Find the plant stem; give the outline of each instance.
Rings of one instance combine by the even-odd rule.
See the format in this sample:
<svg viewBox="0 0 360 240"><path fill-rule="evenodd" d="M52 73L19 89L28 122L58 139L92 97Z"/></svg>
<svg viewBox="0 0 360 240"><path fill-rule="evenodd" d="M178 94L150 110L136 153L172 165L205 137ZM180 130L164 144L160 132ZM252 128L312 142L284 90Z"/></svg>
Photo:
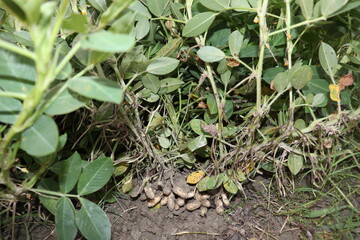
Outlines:
<svg viewBox="0 0 360 240"><path fill-rule="evenodd" d="M14 98L18 99L23 100L25 99L26 95L22 93L12 92L4 91L0 91L0 97L5 97Z"/></svg>
<svg viewBox="0 0 360 240"><path fill-rule="evenodd" d="M269 0L258 0L258 13L259 23L260 37L259 35L260 40L259 45L260 45L259 50L259 58L256 70L256 102L257 110L261 108L262 95L261 97L261 85L263 68L264 60L265 45L267 44L268 36L268 32L266 20L266 16Z"/></svg>
<svg viewBox="0 0 360 240"><path fill-rule="evenodd" d="M306 25L310 25L312 23L319 22L317 21L322 21L326 20L326 17L322 16L323 17L315 18L317 19L308 20L289 26L288 26L285 28L272 32L271 32L267 35L270 36L278 34L286 31L289 30L300 27Z"/></svg>
<svg viewBox="0 0 360 240"><path fill-rule="evenodd" d="M36 58L34 53L24 48L19 47L13 44L7 42L1 39L0 40L0 48L2 48L18 54L34 60Z"/></svg>

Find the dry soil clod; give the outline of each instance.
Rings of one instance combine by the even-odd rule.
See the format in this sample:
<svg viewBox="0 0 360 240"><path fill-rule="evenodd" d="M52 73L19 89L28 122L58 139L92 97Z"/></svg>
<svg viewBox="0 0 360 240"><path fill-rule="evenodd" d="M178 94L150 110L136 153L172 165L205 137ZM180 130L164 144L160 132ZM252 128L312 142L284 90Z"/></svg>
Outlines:
<svg viewBox="0 0 360 240"><path fill-rule="evenodd" d="M199 208L200 208L201 204L201 202L196 200L194 200L190 202L185 205L186 210L191 211L193 211Z"/></svg>

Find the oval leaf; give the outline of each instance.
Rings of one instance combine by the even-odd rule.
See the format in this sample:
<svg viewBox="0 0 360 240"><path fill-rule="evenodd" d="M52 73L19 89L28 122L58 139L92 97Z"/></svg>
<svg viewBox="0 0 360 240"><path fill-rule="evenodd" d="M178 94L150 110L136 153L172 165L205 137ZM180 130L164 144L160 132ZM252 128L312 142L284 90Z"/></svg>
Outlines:
<svg viewBox="0 0 360 240"><path fill-rule="evenodd" d="M324 107L326 106L328 101L327 102L327 98L324 93L319 93L315 95L313 99L312 106L315 107Z"/></svg>
<svg viewBox="0 0 360 240"><path fill-rule="evenodd" d="M238 188L234 182L233 180L229 179L223 183L223 185L226 191L230 192L228 193L236 194L238 192Z"/></svg>
<svg viewBox="0 0 360 240"><path fill-rule="evenodd" d="M75 210L73 205L70 199L66 197L62 197L58 202L57 204L57 208L55 216L56 229L56 233L59 240L70 240L75 239L77 232L77 227L75 223Z"/></svg>
<svg viewBox="0 0 360 240"><path fill-rule="evenodd" d="M225 53L221 50L215 47L209 46L204 46L206 47L202 47L197 53L198 57L205 62L216 62L220 61L225 57Z"/></svg>
<svg viewBox="0 0 360 240"><path fill-rule="evenodd" d="M165 57L160 57L162 58L157 58L154 60L147 66L146 71L153 74L158 75L164 75L169 73L176 69L179 64L179 60L173 58Z"/></svg>
<svg viewBox="0 0 360 240"><path fill-rule="evenodd" d="M5 50L0 48L0 86L2 90L15 92L22 93L28 93L33 87L33 82L36 82L37 75L34 62L28 58Z"/></svg>
<svg viewBox="0 0 360 240"><path fill-rule="evenodd" d="M16 120L18 115L22 110L22 105L20 101L16 99L5 97L0 97L0 122L4 123L13 124Z"/></svg>
<svg viewBox="0 0 360 240"><path fill-rule="evenodd" d="M30 155L38 157L45 156L56 152L58 144L59 134L57 126L55 122L51 117L45 115L41 115L34 124L34 125L29 128L22 133L21 142L20 147Z"/></svg>
<svg viewBox="0 0 360 240"><path fill-rule="evenodd" d="M337 68L338 63L336 54L333 48L329 45L323 42L322 42L320 47L319 50L319 57L320 63L322 67L327 74L332 77L334 77L337 70L336 68Z"/></svg>
<svg viewBox="0 0 360 240"><path fill-rule="evenodd" d="M344 6L348 1L349 0L322 0L320 1L321 7L321 14L324 16L326 16L330 15L338 10Z"/></svg>
<svg viewBox="0 0 360 240"><path fill-rule="evenodd" d="M290 153L288 157L288 165L289 169L293 175L295 175L302 169L303 165L303 157L301 155L293 154L295 153Z"/></svg>
<svg viewBox="0 0 360 240"><path fill-rule="evenodd" d="M151 91L156 94L159 91L160 87L160 82L158 77L151 74L147 74L141 78L143 84L145 88L149 89Z"/></svg>
<svg viewBox="0 0 360 240"><path fill-rule="evenodd" d="M216 14L212 12L203 12L205 13L200 13L196 15L188 21L184 27L182 34L185 37L192 37L197 36L203 33L208 30L215 18Z"/></svg>
<svg viewBox="0 0 360 240"><path fill-rule="evenodd" d="M314 0L299 0L299 4L303 15L306 19L311 19L313 14Z"/></svg>
<svg viewBox="0 0 360 240"><path fill-rule="evenodd" d="M230 1L231 0L200 0L200 3L206 7L207 8L214 11L222 11L229 7Z"/></svg>
<svg viewBox="0 0 360 240"><path fill-rule="evenodd" d="M168 1L166 0L148 0L147 3L147 5L151 13L158 17L162 16L163 13L166 7Z"/></svg>
<svg viewBox="0 0 360 240"><path fill-rule="evenodd" d="M115 82L108 79L88 76L83 77L75 78L68 80L68 88L73 91L83 96L101 101L110 102L120 104L122 99L122 91L120 88L119 84Z"/></svg>
<svg viewBox="0 0 360 240"><path fill-rule="evenodd" d="M60 115L67 114L76 110L86 105L86 101L85 99L81 99L78 95L72 92L67 89L65 89L50 105L46 110L45 112L50 115ZM55 89L58 90L58 88Z"/></svg>
<svg viewBox="0 0 360 240"><path fill-rule="evenodd" d="M244 36L237 30L233 32L229 35L228 43L229 41L229 47L230 53L234 56L239 56L240 51L242 46Z"/></svg>
<svg viewBox="0 0 360 240"><path fill-rule="evenodd" d="M81 172L82 166L81 159L80 155L76 152L70 156L67 160L61 161L54 165L54 167L59 167L59 183L60 191L64 193L68 193L69 192L73 189L77 182L79 178Z"/></svg>
<svg viewBox="0 0 360 240"><path fill-rule="evenodd" d="M300 89L304 87L311 81L313 72L310 66L306 65L302 66L296 71L296 72L291 75L291 77L290 81L292 86L296 89Z"/></svg>
<svg viewBox="0 0 360 240"><path fill-rule="evenodd" d="M76 224L81 232L85 237L86 239L91 240L111 240L111 228L110 224L109 219L104 211L97 205L83 198L79 198L82 206L80 211L76 212Z"/></svg>
<svg viewBox="0 0 360 240"><path fill-rule="evenodd" d="M280 72L282 73L278 73L273 80L273 84L275 88L276 91L281 92L285 90L289 84L289 81L287 72Z"/></svg>
<svg viewBox="0 0 360 240"><path fill-rule="evenodd" d="M202 136L199 136L189 142L188 145L189 150L193 152L194 151L198 149L207 145L207 141L205 136L204 135L200 135Z"/></svg>
<svg viewBox="0 0 360 240"><path fill-rule="evenodd" d="M107 157L100 157L90 163L84 168L82 173L81 173L77 187L77 191L79 195L84 195L92 193L98 190L104 186L108 182L111 177L114 167L111 158Z"/></svg>
<svg viewBox="0 0 360 240"><path fill-rule="evenodd" d="M87 49L93 50L101 52L107 52L111 53L120 52L124 52L128 51L134 46L135 42L134 38L132 36L124 34L110 32L108 31L100 31L93 33L89 34L86 38L82 40L81 45L82 48Z"/></svg>

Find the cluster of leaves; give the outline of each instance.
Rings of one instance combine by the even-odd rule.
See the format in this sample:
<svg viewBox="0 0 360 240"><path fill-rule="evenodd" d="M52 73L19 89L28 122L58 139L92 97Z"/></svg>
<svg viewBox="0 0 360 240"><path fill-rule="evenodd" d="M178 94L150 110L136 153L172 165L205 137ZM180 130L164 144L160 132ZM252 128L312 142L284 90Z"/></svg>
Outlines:
<svg viewBox="0 0 360 240"><path fill-rule="evenodd" d="M110 239L110 226L104 211L83 197L101 189L114 176L114 190L108 191L115 195L117 191L130 192L141 180L145 182L173 168L203 169L195 178L199 192L222 187L233 195L243 188L241 183L258 171L275 172L280 189L285 190L282 181L304 169L311 168L314 179L320 182L329 165L327 158L345 155L360 147L356 140L359 115L359 86L355 81L358 77L360 61L359 22L359 0L314 1L310 0L187 0L107 1L103 0L55 1L0 0L0 72L0 120L1 124L0 165L1 199L18 200L28 191L42 194L41 203L55 215L58 235L62 239L74 239L78 228L87 239ZM74 206L76 200L82 208L78 212ZM91 222L99 213L98 222Z"/></svg>

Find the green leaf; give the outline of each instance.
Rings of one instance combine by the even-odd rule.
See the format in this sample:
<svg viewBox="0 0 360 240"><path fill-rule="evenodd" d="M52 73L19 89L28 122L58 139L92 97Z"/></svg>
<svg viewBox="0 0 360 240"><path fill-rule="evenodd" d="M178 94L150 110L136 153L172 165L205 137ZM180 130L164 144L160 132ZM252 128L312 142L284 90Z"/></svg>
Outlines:
<svg viewBox="0 0 360 240"><path fill-rule="evenodd" d="M328 99L325 94L321 93L319 93L315 95L313 99L312 106L315 107L325 107L327 105L328 101Z"/></svg>
<svg viewBox="0 0 360 240"><path fill-rule="evenodd" d="M143 84L145 88L149 89L151 91L156 94L159 91L160 87L160 82L158 77L152 74L145 74L141 79Z"/></svg>
<svg viewBox="0 0 360 240"><path fill-rule="evenodd" d="M63 20L62 27L65 29L81 33L83 33L87 31L87 18L85 15L72 13L70 17Z"/></svg>
<svg viewBox="0 0 360 240"><path fill-rule="evenodd" d="M59 179L59 183L60 191L63 193L67 193L71 191L73 189L77 182L79 178L81 171L82 168L81 161L82 160L80 156L77 152L74 152L67 160L61 161L55 164L53 167L58 168Z"/></svg>
<svg viewBox="0 0 360 240"><path fill-rule="evenodd" d="M94 8L100 12L103 12L107 9L107 5L106 0L87 0Z"/></svg>
<svg viewBox="0 0 360 240"><path fill-rule="evenodd" d="M148 0L147 3L147 5L151 13L158 17L162 16L164 11L167 6L169 2L169 0Z"/></svg>
<svg viewBox="0 0 360 240"><path fill-rule="evenodd" d="M159 94L165 94L170 93L176 90L181 87L184 83L184 82L177 78L166 78L160 81L160 85L161 89L159 90Z"/></svg>
<svg viewBox="0 0 360 240"><path fill-rule="evenodd" d="M322 42L320 47L319 50L319 57L320 63L325 72L329 75L329 76L334 77L337 70L337 67L338 63L336 54L333 48L329 45L323 42Z"/></svg>
<svg viewBox="0 0 360 240"><path fill-rule="evenodd" d="M229 47L230 53L234 56L239 56L240 51L242 46L244 36L237 30L235 31L233 31L229 36L228 43L229 41Z"/></svg>
<svg viewBox="0 0 360 240"><path fill-rule="evenodd" d="M306 19L311 19L313 14L314 0L299 0L299 3L302 13Z"/></svg>
<svg viewBox="0 0 360 240"><path fill-rule="evenodd" d="M222 11L226 9L227 8L229 8L230 0L200 0L200 3L206 7L207 8L214 11Z"/></svg>
<svg viewBox="0 0 360 240"><path fill-rule="evenodd" d="M232 179L229 179L223 183L223 185L226 191L230 192L228 193L236 194L238 192L238 188L237 186Z"/></svg>
<svg viewBox="0 0 360 240"><path fill-rule="evenodd" d="M91 240L111 240L111 228L109 219L104 211L97 205L84 198L79 198L82 206L80 211L76 212L76 224L83 235L86 239Z"/></svg>
<svg viewBox="0 0 360 240"><path fill-rule="evenodd" d="M139 1L135 1L134 3L129 6L130 7L128 8L136 13L136 20L139 20L141 18L151 18L151 15L147 8Z"/></svg>
<svg viewBox="0 0 360 240"><path fill-rule="evenodd" d="M321 13L323 16L327 16L330 15L343 7L348 1L349 0L322 0L320 1L321 5Z"/></svg>
<svg viewBox="0 0 360 240"><path fill-rule="evenodd" d="M101 16L101 17L99 25L100 27L104 27L122 13L133 1L134 0L114 0L107 9ZM125 15L124 13L122 16ZM131 21L130 24L131 26Z"/></svg>
<svg viewBox="0 0 360 240"><path fill-rule="evenodd" d="M331 17L344 13L353 9L356 9L360 7L360 1L353 1L348 3L344 6L329 16L330 17Z"/></svg>
<svg viewBox="0 0 360 240"><path fill-rule="evenodd" d="M231 0L231 8L235 8L235 11L241 12L242 11L249 11L247 10L251 8L251 7L248 2L247 0Z"/></svg>
<svg viewBox="0 0 360 240"><path fill-rule="evenodd" d="M77 227L75 223L75 209L70 199L66 197L62 197L58 202L57 204L57 208L55 216L56 233L59 240L70 240L75 239L77 232Z"/></svg>
<svg viewBox="0 0 360 240"><path fill-rule="evenodd" d="M292 153L290 153L288 157L288 165L289 169L293 175L295 175L302 169L303 165L303 156Z"/></svg>
<svg viewBox="0 0 360 240"><path fill-rule="evenodd" d="M49 197L44 195L39 195L39 199L42 205L54 215L56 214L57 208L57 204L59 200L58 198ZM39 183L37 187L38 189L54 191L58 191L59 190L58 185L59 184L52 179L46 178L42 178L39 182Z"/></svg>
<svg viewBox="0 0 360 240"><path fill-rule="evenodd" d="M207 186L208 188L208 182L210 178L207 176L205 177L199 181L197 185L197 189L201 192L203 191L207 191L208 190Z"/></svg>
<svg viewBox="0 0 360 240"><path fill-rule="evenodd" d="M100 157L95 160L87 165L83 170L80 176L77 187L77 191L79 195L86 195L94 192L98 190L104 186L110 179L113 171L113 164L111 158L107 157Z"/></svg>
<svg viewBox="0 0 360 240"><path fill-rule="evenodd" d="M180 61L176 59L167 57L162 57L154 59L148 66L147 65L146 71L153 74L158 75L164 75L169 73L176 69L179 64Z"/></svg>
<svg viewBox="0 0 360 240"><path fill-rule="evenodd" d="M321 93L328 94L329 90L329 85L328 81L327 81L323 79L314 79L308 83L306 87L314 94Z"/></svg>
<svg viewBox="0 0 360 240"><path fill-rule="evenodd" d="M122 91L118 83L108 79L89 76L83 76L85 77L73 78L68 81L68 88L73 91L83 96L101 101L110 102L120 104L122 100Z"/></svg>
<svg viewBox="0 0 360 240"><path fill-rule="evenodd" d="M58 144L59 134L57 126L55 122L51 117L45 115L41 115L36 121L34 125L24 131L21 136L21 143L20 147L30 155L38 157L45 156L56 152Z"/></svg>
<svg viewBox="0 0 360 240"><path fill-rule="evenodd" d="M126 52L132 49L135 44L135 41L133 37L127 34L115 33L108 31L100 31L98 32L92 33L82 40L81 41L81 46L83 49L96 50L94 51L105 52L113 53L120 52Z"/></svg>
<svg viewBox="0 0 360 240"><path fill-rule="evenodd" d="M198 57L205 62L216 62L220 61L225 57L225 53L221 50L215 47L210 46L206 46L199 49L197 53Z"/></svg>
<svg viewBox="0 0 360 240"><path fill-rule="evenodd" d="M161 136L159 136L158 139L159 143L162 148L169 148L171 146L171 142L170 141L167 137Z"/></svg>
<svg viewBox="0 0 360 240"><path fill-rule="evenodd" d="M218 111L216 100L214 95L212 94L208 94L207 97L207 105L209 110L212 115L217 113Z"/></svg>
<svg viewBox="0 0 360 240"><path fill-rule="evenodd" d="M182 13L181 14L180 10L183 6L182 4L178 3L174 3L170 2L170 7L171 11L176 18L177 19L183 21L184 21L184 17Z"/></svg>
<svg viewBox="0 0 360 240"><path fill-rule="evenodd" d="M65 89L50 105L46 110L45 112L50 115L60 115L67 114L76 110L86 105L86 99L82 98L78 95L76 93L72 92L67 89ZM55 92L62 86L60 85L56 87L50 92ZM51 95L51 93L48 94Z"/></svg>
<svg viewBox="0 0 360 240"><path fill-rule="evenodd" d="M148 19L142 18L144 19L140 19L136 24L135 29L135 38L138 40L140 40L144 38L149 32L150 28L150 24Z"/></svg>
<svg viewBox="0 0 360 240"><path fill-rule="evenodd" d="M13 124L16 120L18 115L22 110L22 106L21 101L20 101L16 99L5 97L0 97L0 122L4 123Z"/></svg>
<svg viewBox="0 0 360 240"><path fill-rule="evenodd" d="M310 66L306 65L302 66L296 71L296 72L291 75L290 81L292 86L296 89L300 89L304 87L311 81L313 72Z"/></svg>
<svg viewBox="0 0 360 240"><path fill-rule="evenodd" d="M198 149L207 145L207 141L205 136L203 135L201 135L197 137L189 142L187 146L189 150L193 152L194 151Z"/></svg>
<svg viewBox="0 0 360 240"><path fill-rule="evenodd" d="M182 38L176 38L174 39L170 39L167 44L162 47L156 54L156 57L166 57L171 55L180 47L183 42Z"/></svg>
<svg viewBox="0 0 360 240"><path fill-rule="evenodd" d="M206 124L203 120L197 119L192 119L190 122L190 126L193 131L199 135L211 136L208 133L204 132L202 128L201 129L201 124L206 125Z"/></svg>
<svg viewBox="0 0 360 240"><path fill-rule="evenodd" d="M187 22L183 29L182 35L185 37L194 37L199 35L203 33L208 30L208 29L211 25L215 19L216 13L210 12L203 12L205 13L200 13L196 15Z"/></svg>
<svg viewBox="0 0 360 240"><path fill-rule="evenodd" d="M289 84L288 72L281 72L276 75L277 76L273 79L273 83L276 91L281 92L285 90Z"/></svg>
<svg viewBox="0 0 360 240"><path fill-rule="evenodd" d="M10 91L19 93L23 93L28 94L33 87L34 82L36 81L37 75L35 68L35 65L33 61L23 56L7 51L3 49L0 49L0 87L5 91Z"/></svg>
<svg viewBox="0 0 360 240"><path fill-rule="evenodd" d="M283 72L286 70L282 67L277 67L273 68L269 68L264 71L264 75L263 78L269 85L271 82L276 76L278 74L281 72Z"/></svg>

